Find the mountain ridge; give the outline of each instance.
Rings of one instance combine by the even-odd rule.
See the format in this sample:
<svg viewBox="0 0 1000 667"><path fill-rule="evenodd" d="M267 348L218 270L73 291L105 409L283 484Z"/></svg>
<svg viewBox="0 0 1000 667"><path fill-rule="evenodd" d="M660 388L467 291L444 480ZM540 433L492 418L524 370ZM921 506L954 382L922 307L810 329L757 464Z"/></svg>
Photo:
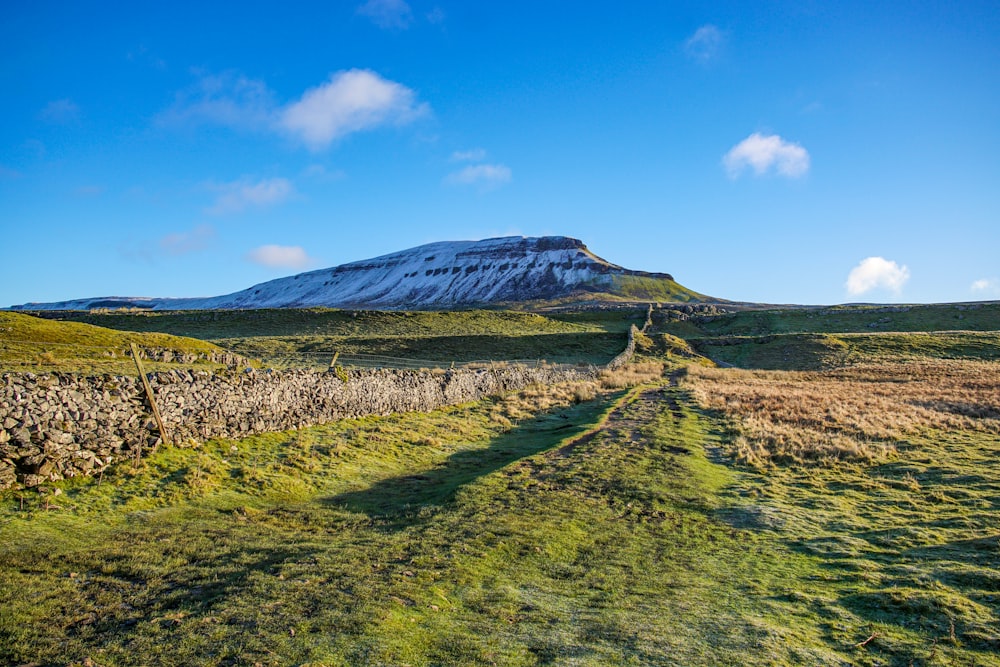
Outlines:
<svg viewBox="0 0 1000 667"><path fill-rule="evenodd" d="M448 241L432 243L368 259L270 280L224 296L187 298L97 297L45 303L28 303L10 307L15 310L80 310L130 307L154 310L294 308L317 307L395 309L438 309L560 299L580 295L603 295L609 298L628 298L630 290L649 291L650 286L657 295L676 295L678 301L697 301L702 296L675 283L671 274L631 270L604 260L589 250L581 240L563 236L527 237L510 236L473 241Z"/></svg>

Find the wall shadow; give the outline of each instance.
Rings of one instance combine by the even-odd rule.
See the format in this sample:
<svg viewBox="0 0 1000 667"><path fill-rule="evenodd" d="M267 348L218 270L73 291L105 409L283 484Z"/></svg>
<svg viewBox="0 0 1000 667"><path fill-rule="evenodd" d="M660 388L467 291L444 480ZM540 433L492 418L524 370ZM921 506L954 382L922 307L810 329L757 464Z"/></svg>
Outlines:
<svg viewBox="0 0 1000 667"><path fill-rule="evenodd" d="M509 431L492 440L486 448L456 452L440 463L430 468L381 480L364 489L340 494L322 499L321 503L368 515L386 530L399 530L419 522L418 515L421 509L441 506L451 501L461 488L518 460L550 449L580 435L592 427L607 404L607 400L597 399L521 422Z"/></svg>

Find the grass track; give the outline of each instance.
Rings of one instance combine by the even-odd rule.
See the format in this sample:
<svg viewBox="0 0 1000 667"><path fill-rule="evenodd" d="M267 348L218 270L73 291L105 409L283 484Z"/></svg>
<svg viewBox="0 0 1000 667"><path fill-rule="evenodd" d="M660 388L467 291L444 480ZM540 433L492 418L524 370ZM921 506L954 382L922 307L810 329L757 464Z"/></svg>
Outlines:
<svg viewBox="0 0 1000 667"><path fill-rule="evenodd" d="M398 445L398 435L419 428L420 416L342 425L355 438L384 438L363 448L337 444L337 434L314 429L300 434L257 475L272 482L249 494L227 480L219 460L226 455L230 472L275 444L251 438L228 455L224 442L207 452L185 452L189 465L155 459L139 474L69 488L61 498L68 511L19 513L8 498L3 557L18 568L4 568L0 602L10 611L0 628L5 660L93 659L100 664L501 664L648 664L683 657L686 664L736 664L757 638L744 620L745 595L719 572L736 558L756 569L768 567L752 537L712 518L719 490L731 481L731 474L705 458L701 440L715 438L697 415L654 390L562 409L524 421L506 433L491 428L486 405L475 407L464 438L417 447ZM457 416L440 413L424 437L433 438ZM316 465L300 486L282 478ZM195 481L195 461L211 483ZM163 479L159 467L182 472Z"/></svg>

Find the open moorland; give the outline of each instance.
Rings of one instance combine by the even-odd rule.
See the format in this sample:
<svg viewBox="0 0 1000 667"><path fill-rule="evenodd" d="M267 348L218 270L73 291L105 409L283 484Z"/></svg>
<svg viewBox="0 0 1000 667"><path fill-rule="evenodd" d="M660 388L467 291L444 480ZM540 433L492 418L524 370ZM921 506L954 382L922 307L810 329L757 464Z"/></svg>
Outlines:
<svg viewBox="0 0 1000 667"><path fill-rule="evenodd" d="M619 310L573 313L547 316L521 312L478 310L446 312L348 311L329 309L238 311L198 311L172 312L112 311L101 313L73 312L38 313L46 317L91 324L119 331L161 333L204 340L276 368L326 368L334 355L374 355L440 363L519 359L524 360L545 360L558 363L605 363L621 351L623 336L631 324L642 325L646 315L644 307Z"/></svg>
<svg viewBox="0 0 1000 667"><path fill-rule="evenodd" d="M436 411L351 419L294 431L160 449L146 458L107 469L100 478L75 478L0 495L0 663L70 665L1000 665L1000 304L764 310L714 314L657 308L631 365L587 381L526 389ZM217 345L265 365L328 365L330 353L377 354L441 361L540 359L601 365L620 351L628 326L645 322L645 308L545 315L488 311L417 313L305 311L74 314L118 347L121 336L180 335L161 346ZM89 371L92 361L79 339L25 341L52 328L83 324L20 317L19 349L6 329L2 370Z"/></svg>

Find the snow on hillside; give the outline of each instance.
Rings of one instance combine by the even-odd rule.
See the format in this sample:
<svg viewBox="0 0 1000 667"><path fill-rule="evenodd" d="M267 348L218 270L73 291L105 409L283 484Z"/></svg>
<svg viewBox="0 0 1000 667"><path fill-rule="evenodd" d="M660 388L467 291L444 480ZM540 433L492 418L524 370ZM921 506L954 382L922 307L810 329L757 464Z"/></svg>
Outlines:
<svg viewBox="0 0 1000 667"><path fill-rule="evenodd" d="M158 309L244 309L324 306L346 308L427 308L552 298L568 294L585 286L591 287L611 283L613 275L652 275L669 279L666 274L651 274L623 269L592 254L581 241L567 237L505 237L478 241L433 243L371 259L269 281L232 294L205 298L168 298L102 297L41 304L32 303L14 307L20 309L77 309L135 307Z"/></svg>

